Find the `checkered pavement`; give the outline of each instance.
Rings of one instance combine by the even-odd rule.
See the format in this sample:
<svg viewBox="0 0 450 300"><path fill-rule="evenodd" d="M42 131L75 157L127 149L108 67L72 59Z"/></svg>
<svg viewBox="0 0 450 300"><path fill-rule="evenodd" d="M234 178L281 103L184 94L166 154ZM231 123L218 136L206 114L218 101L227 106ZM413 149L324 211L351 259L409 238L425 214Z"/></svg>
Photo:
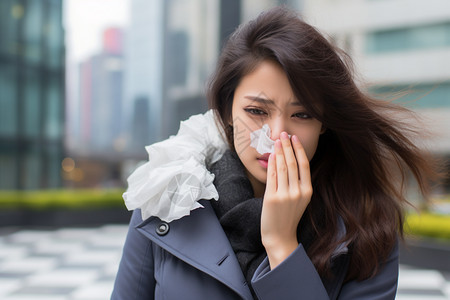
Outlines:
<svg viewBox="0 0 450 300"><path fill-rule="evenodd" d="M106 225L101 227L91 228L31 229L0 229L0 300L104 300L109 299L121 254L121 251L127 230L127 225ZM450 300L450 274L446 274L433 270L417 269L401 265L397 300Z"/></svg>
<svg viewBox="0 0 450 300"><path fill-rule="evenodd" d="M0 299L7 300L90 300L109 299L121 254L121 250L128 226L120 225L110 225L97 228L65 228L53 230L20 230L0 237Z"/></svg>

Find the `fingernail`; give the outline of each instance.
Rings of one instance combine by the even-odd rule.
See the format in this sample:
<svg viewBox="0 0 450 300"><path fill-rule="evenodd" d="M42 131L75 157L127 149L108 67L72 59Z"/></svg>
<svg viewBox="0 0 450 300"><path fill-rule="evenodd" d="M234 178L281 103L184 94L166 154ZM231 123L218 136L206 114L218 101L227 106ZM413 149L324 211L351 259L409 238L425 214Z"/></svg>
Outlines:
<svg viewBox="0 0 450 300"><path fill-rule="evenodd" d="M289 139L289 137L287 133L286 132L282 132L281 134L281 138L284 139Z"/></svg>
<svg viewBox="0 0 450 300"><path fill-rule="evenodd" d="M300 142L297 136L295 135L292 136L292 141L296 143L299 143Z"/></svg>

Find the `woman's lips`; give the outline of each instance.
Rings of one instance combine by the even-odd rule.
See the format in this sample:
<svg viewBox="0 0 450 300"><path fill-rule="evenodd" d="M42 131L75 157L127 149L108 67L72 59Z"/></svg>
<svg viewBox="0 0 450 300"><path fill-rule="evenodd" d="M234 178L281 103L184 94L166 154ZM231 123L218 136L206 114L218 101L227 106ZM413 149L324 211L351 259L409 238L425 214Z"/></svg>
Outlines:
<svg viewBox="0 0 450 300"><path fill-rule="evenodd" d="M270 154L271 153L266 153L264 154L258 158L257 159L259 163L263 168L267 168L268 166L268 161Z"/></svg>

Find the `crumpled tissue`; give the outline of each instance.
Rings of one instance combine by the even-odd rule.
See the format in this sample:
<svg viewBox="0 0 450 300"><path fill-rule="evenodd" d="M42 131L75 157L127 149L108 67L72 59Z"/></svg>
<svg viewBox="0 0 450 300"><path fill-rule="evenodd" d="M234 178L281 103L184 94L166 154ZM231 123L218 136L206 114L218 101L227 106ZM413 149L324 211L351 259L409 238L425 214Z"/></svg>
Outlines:
<svg viewBox="0 0 450 300"><path fill-rule="evenodd" d="M149 157L149 161L137 168L128 178L128 189L123 195L126 207L131 211L140 207L143 221L153 215L164 221L169 222L190 214L190 211L203 206L197 202L202 199L213 199L218 200L218 193L213 183L214 175L207 170L207 165L212 164L220 159L228 147L224 139L222 130L217 127L213 111L209 110L204 114L195 115L180 123L180 128L177 134L165 140L146 147Z"/></svg>
<svg viewBox="0 0 450 300"><path fill-rule="evenodd" d="M263 154L267 153L271 153L274 151L274 147L275 141L274 141L270 138L271 132L270 128L268 124L264 124L261 129L256 130L250 133L251 142L250 145L251 146L256 149L258 153Z"/></svg>

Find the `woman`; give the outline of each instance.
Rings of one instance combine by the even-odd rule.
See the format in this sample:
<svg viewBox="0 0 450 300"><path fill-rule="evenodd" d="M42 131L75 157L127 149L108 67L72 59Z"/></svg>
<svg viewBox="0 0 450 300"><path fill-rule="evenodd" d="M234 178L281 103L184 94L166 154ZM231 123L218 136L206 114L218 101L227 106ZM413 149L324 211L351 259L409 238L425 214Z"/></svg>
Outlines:
<svg viewBox="0 0 450 300"><path fill-rule="evenodd" d="M355 84L349 59L342 51L333 46L315 29L284 8L273 8L235 31L224 48L208 89L211 110L228 146L186 132L197 130L197 135L210 130L211 126L189 127L193 124L206 124L209 116L196 117L184 125L176 137L149 148L150 161L165 167L158 173L150 166L138 170L130 179L129 191L124 195L129 209L135 209L116 281L112 299L395 299L398 274L398 237L402 235L405 173L411 170L425 196L428 192L427 177L433 175L433 171L409 136L415 130L395 118L394 113L409 114L406 109L369 97ZM187 175L178 169L165 182L159 176L172 172L180 163L171 164L171 157L179 154L178 145L213 145L191 151L194 158L184 169L196 169ZM199 188L196 197L186 196L178 184L183 181ZM210 170L205 173L196 165L199 161ZM156 185L146 174L159 173L152 178L160 181ZM186 197L204 200L186 203ZM164 185L165 191L154 190ZM145 197L152 192L151 202Z"/></svg>

